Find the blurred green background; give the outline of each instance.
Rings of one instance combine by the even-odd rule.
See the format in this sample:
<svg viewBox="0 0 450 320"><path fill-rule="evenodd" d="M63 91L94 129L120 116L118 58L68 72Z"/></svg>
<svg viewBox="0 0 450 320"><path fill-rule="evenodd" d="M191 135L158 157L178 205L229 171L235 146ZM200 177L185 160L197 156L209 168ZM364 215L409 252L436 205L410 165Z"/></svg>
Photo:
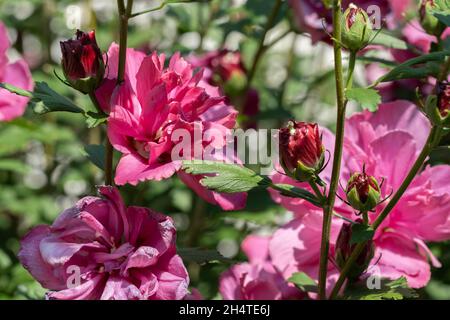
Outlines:
<svg viewBox="0 0 450 320"><path fill-rule="evenodd" d="M95 185L102 183L103 173L87 159L84 149L86 145L103 143L104 135L101 127L87 129L84 118L73 114L55 113L38 116L28 109L24 117L8 123L0 123L0 299L43 299L45 290L22 268L16 257L21 236L33 226L43 223L51 223L61 210L71 206L81 197L95 192ZM274 27L267 36L267 41L278 40L264 55L252 84L260 94L260 111L257 118L259 128L277 128L287 119L313 120L332 129L334 125L334 82L332 66L332 51L325 43L312 46L309 37L292 32L288 7L284 4ZM140 16L130 21L129 46L148 52L155 50L169 55L179 50L183 55L196 54L224 47L241 51L246 67L251 64L272 3L266 0L215 0L211 1L171 5L159 11ZM0 0L0 19L7 27L13 46L9 56L13 60L22 54L32 69L33 79L45 81L60 93L74 99L80 105L90 105L88 98L77 93L60 82L53 73L61 74L59 41L71 37L77 27L83 30L95 29L99 45L105 52L111 42L117 40L118 27L116 1L106 0L85 1L23 0L8 1ZM222 255L235 261L246 260L239 247L242 240L248 233L256 231L269 234L276 227L289 219L289 214L272 202L265 191L250 193L247 207L244 211L226 213L200 200L176 178L160 182L145 182L136 187L125 186L120 189L127 203L150 207L173 217L177 225L179 246L218 250ZM447 242L431 246L445 267L433 271L433 279L428 287L420 292L422 298L450 299L450 247ZM205 299L219 298L217 289L219 274L230 266L225 263L196 264L187 262L192 286L198 288ZM135 11L151 8L158 5L159 1L135 1ZM436 152L431 161L448 163L448 152L442 153ZM359 66L356 76L358 82L364 82L363 68ZM351 104L350 112L358 109Z"/></svg>

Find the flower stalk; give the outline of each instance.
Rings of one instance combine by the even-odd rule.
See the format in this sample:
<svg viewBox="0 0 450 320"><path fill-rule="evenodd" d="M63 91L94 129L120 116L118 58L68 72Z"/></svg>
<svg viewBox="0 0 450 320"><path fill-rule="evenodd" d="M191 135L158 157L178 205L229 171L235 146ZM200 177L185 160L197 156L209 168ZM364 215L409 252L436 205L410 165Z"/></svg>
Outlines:
<svg viewBox="0 0 450 320"><path fill-rule="evenodd" d="M277 16L282 5L282 0L276 0L276 1L272 9L267 21L263 32L260 39L259 38L259 43L258 48L256 53L251 67L248 73L248 79L247 86L250 86L255 74L258 63L264 52L266 48L264 44L267 33L275 24L275 20Z"/></svg>
<svg viewBox="0 0 450 320"><path fill-rule="evenodd" d="M335 77L337 100L337 121L335 147L331 180L327 201L323 209L323 216L322 233L320 255L319 278L319 299L326 299L326 286L328 263L329 247L331 226L331 222L338 184L341 165L342 154L344 133L346 105L344 87L342 61L341 38L341 0L335 0L333 3L333 37L335 73Z"/></svg>
<svg viewBox="0 0 450 320"><path fill-rule="evenodd" d="M437 126L433 126L430 132L427 140L420 154L401 185L387 205L377 218L372 225L375 232L398 202L413 180L422 167L426 159L435 146L438 144L441 136L441 128ZM330 295L330 299L336 298L339 293L342 286L347 278L349 272L363 250L367 242L362 242L357 245L341 271L341 273Z"/></svg>
<svg viewBox="0 0 450 320"><path fill-rule="evenodd" d="M133 4L133 0L128 0L126 7L124 1L125 0L118 0L119 24L119 59L118 66L117 85L119 85L123 82L125 73L126 55L127 46L128 24L129 19L131 15ZM108 136L106 136L105 143L105 185L113 185L113 157L114 153L112 144L109 140Z"/></svg>

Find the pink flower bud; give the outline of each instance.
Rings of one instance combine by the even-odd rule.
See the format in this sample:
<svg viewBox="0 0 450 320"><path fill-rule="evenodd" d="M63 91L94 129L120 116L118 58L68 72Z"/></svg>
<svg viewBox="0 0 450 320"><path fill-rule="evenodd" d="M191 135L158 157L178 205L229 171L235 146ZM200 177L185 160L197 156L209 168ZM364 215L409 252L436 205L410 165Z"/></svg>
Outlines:
<svg viewBox="0 0 450 320"><path fill-rule="evenodd" d="M103 79L104 73L104 66L102 54L97 44L94 31L87 33L77 30L76 35L76 39L71 39L60 42L62 54L62 67L67 81L76 89L84 93L88 93L91 92L97 88Z"/></svg>
<svg viewBox="0 0 450 320"><path fill-rule="evenodd" d="M280 129L280 149L281 163L287 174L292 176L301 181L305 181L309 179L322 168L324 160L324 153L325 149L322 143L317 124L298 122L291 120L285 128Z"/></svg>

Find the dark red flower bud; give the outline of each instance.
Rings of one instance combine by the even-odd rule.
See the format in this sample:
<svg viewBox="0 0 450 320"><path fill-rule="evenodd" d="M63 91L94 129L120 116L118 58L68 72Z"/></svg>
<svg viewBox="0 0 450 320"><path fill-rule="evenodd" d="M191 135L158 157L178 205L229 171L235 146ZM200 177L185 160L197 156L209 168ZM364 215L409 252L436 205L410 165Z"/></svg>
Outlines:
<svg viewBox="0 0 450 320"><path fill-rule="evenodd" d="M84 93L88 93L91 92L97 88L103 79L104 73L104 64L102 54L97 44L94 31L87 33L77 30L75 39L68 39L70 40L60 42L62 54L62 67L67 81L76 89Z"/></svg>
<svg viewBox="0 0 450 320"><path fill-rule="evenodd" d="M345 222L342 226L336 242L335 253L335 259L338 267L342 269L345 265L351 255L357 244L355 243L351 244L351 240L353 231L351 223ZM357 279L367 268L374 255L374 245L372 240L369 240L366 244L363 250L351 269L349 273L349 279ZM362 219L358 219L355 223L362 223Z"/></svg>
<svg viewBox="0 0 450 320"><path fill-rule="evenodd" d="M301 181L306 181L310 179L322 168L324 160L324 155L325 149L322 143L318 125L304 122L289 121L288 125L284 128L280 129L280 162L287 174Z"/></svg>
<svg viewBox="0 0 450 320"><path fill-rule="evenodd" d="M376 179L372 176L367 175L364 171L361 173L354 173L349 180L347 186L346 190L347 200L354 209L364 212L366 212L374 208L378 203L380 199L380 188Z"/></svg>
<svg viewBox="0 0 450 320"><path fill-rule="evenodd" d="M447 82L442 82L438 84L437 89L438 105L439 111L442 117L447 117L450 111L450 84Z"/></svg>

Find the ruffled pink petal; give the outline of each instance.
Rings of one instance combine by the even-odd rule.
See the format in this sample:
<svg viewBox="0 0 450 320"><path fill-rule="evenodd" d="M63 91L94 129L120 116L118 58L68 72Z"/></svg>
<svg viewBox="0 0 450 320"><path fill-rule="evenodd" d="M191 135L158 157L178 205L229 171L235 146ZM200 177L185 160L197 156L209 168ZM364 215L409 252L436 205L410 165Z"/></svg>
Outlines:
<svg viewBox="0 0 450 320"><path fill-rule="evenodd" d="M142 294L136 286L125 279L121 277L115 276L110 276L106 282L104 290L100 299L103 300L138 300L142 299Z"/></svg>
<svg viewBox="0 0 450 320"><path fill-rule="evenodd" d="M245 274L245 269L249 267L249 264L242 264L234 265L228 270L221 274L219 281L219 291L222 296L224 300L240 300L244 299L242 293L241 284L241 280Z"/></svg>
<svg viewBox="0 0 450 320"><path fill-rule="evenodd" d="M159 181L170 177L181 168L181 161L170 162L163 164L155 164L149 165L141 160L142 159L135 155L131 154L127 154L122 156L116 169L115 182L118 185L123 185L127 183L135 185L146 180L155 180Z"/></svg>
<svg viewBox="0 0 450 320"><path fill-rule="evenodd" d="M254 263L266 261L269 259L269 245L270 237L264 236L252 235L248 235L243 241L241 245L242 250L246 255L251 263Z"/></svg>
<svg viewBox="0 0 450 320"><path fill-rule="evenodd" d="M371 142L370 146L372 150L372 161L378 164L374 172L367 171L370 174L374 174L378 179L385 178L387 184L396 190L402 183L416 159L416 153L417 147L416 142L410 134L402 131L392 131ZM395 155L395 160L392 159L393 155Z"/></svg>
<svg viewBox="0 0 450 320"><path fill-rule="evenodd" d="M100 299L105 284L106 278L104 274L95 274L91 278L80 285L73 288L69 288L64 290L52 292L47 293L47 298L51 300L55 299L58 300L96 300Z"/></svg>
<svg viewBox="0 0 450 320"><path fill-rule="evenodd" d="M388 278L394 280L403 276L407 279L409 287L418 288L425 286L428 282L430 278L430 267L425 257L418 253L415 245L412 241L408 243L405 239L392 235L376 242L376 251L372 263L376 264L374 267L370 266L367 271L368 274L374 274L376 275L379 270L381 277Z"/></svg>
<svg viewBox="0 0 450 320"><path fill-rule="evenodd" d="M18 254L18 258L22 264L42 286L51 290L59 290L64 289L66 285L63 280L57 277L53 272L52 266L45 262L40 253L40 242L50 234L50 227L43 225L42 226L38 226L29 231L21 241L21 247Z"/></svg>
<svg viewBox="0 0 450 320"><path fill-rule="evenodd" d="M189 281L189 277L182 261L180 257L177 255L170 256L168 252L160 261L159 268L153 272L157 276L159 288L157 292L149 299L166 300L180 300L184 298L188 292Z"/></svg>

